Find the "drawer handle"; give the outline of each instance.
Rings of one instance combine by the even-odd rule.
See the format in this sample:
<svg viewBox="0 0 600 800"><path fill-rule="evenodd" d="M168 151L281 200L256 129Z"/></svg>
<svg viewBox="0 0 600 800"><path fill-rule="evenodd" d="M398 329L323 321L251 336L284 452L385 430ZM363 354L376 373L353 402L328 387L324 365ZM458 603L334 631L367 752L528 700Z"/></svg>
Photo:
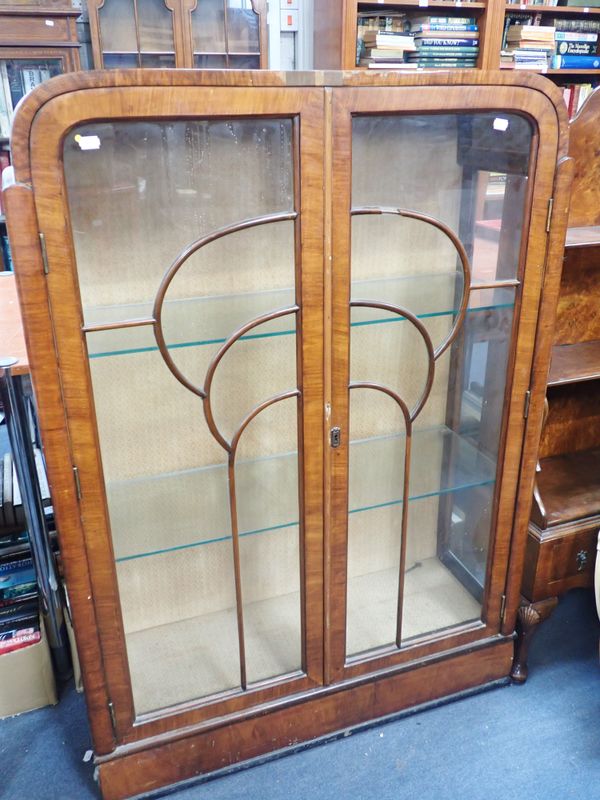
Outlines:
<svg viewBox="0 0 600 800"><path fill-rule="evenodd" d="M581 550L576 554L577 570L578 572L582 572L586 568L588 561L588 554L586 550Z"/></svg>

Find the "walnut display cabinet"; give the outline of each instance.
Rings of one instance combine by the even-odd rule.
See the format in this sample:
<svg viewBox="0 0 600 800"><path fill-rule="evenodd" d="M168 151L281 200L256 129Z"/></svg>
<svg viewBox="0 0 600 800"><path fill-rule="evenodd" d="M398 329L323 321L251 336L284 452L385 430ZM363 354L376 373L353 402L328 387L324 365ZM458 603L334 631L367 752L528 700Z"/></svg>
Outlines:
<svg viewBox="0 0 600 800"><path fill-rule="evenodd" d="M97 68L114 68L149 67L160 68L179 67L247 69L266 68L268 60L267 41L266 0L88 0L88 6L94 63Z"/></svg>
<svg viewBox="0 0 600 800"><path fill-rule="evenodd" d="M5 191L9 227L101 786L105 800L129 797L508 677L513 659L513 639L562 252L571 169L566 154L566 111L559 92L541 78L487 73L397 76L315 73L171 71L89 73L57 78L22 103L13 132L16 182ZM498 236L482 236L489 173L502 179Z"/></svg>

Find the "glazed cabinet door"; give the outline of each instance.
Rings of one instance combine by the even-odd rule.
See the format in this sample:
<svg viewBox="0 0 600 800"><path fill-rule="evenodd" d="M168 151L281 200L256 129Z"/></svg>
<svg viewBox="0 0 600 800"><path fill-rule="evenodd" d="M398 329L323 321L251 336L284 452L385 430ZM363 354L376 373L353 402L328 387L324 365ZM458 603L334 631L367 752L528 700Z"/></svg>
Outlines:
<svg viewBox="0 0 600 800"><path fill-rule="evenodd" d="M183 60L176 43L180 39L181 17L178 6L171 0L88 0L88 7L95 64L96 68L164 68L187 65Z"/></svg>
<svg viewBox="0 0 600 800"><path fill-rule="evenodd" d="M34 158L33 179L40 230L44 232L49 265L48 286L74 465L81 488L80 510L109 695L120 742L232 712L322 683L322 360L322 90L261 88L139 87L74 92L50 101L36 119L31 147L61 158Z"/></svg>
<svg viewBox="0 0 600 800"><path fill-rule="evenodd" d="M332 330L328 395L331 405L328 471L332 499L329 520L328 679L337 680L396 665L498 635L522 450L525 407L546 245L545 222L556 157L556 138L543 128L544 106L527 100L523 89L504 94L489 87L334 89L332 105L333 176L329 189L333 212Z"/></svg>

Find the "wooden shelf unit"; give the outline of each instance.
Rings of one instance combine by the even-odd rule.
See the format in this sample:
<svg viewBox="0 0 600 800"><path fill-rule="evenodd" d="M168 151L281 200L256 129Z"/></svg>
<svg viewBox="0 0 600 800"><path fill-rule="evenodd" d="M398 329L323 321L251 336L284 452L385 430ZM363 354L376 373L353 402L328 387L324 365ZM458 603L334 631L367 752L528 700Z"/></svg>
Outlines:
<svg viewBox="0 0 600 800"><path fill-rule="evenodd" d="M488 0L484 2L450 2L446 0L434 0L425 4L420 0L366 2L362 0L315 0L314 64L317 69L356 69L357 18L361 12L368 12L404 11L411 15L420 16L441 11L455 17L474 16L479 26L480 40L477 68L498 70L506 13L527 13L578 19L600 19L600 7L587 9L573 6L545 6L514 4L506 4L500 0ZM564 70L549 69L542 74L558 82L581 78L600 77L600 69Z"/></svg>
<svg viewBox="0 0 600 800"><path fill-rule="evenodd" d="M569 150L574 163L574 179L551 362L547 387L547 415L540 444L538 469L527 542L518 639L513 678L522 683L527 677L527 653L530 639L539 623L551 613L560 595L574 587L592 587L597 538L600 527L600 348L600 128L597 123L600 112L600 89L595 89L571 124Z"/></svg>

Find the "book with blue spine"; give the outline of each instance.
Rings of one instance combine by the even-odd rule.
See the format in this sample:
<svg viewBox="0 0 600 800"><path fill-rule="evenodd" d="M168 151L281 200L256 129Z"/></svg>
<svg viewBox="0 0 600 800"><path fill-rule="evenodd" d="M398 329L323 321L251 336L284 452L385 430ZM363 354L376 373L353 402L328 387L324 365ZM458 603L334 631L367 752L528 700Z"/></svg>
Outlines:
<svg viewBox="0 0 600 800"><path fill-rule="evenodd" d="M600 69L600 55L570 55L554 55L552 61L552 67L555 69Z"/></svg>

